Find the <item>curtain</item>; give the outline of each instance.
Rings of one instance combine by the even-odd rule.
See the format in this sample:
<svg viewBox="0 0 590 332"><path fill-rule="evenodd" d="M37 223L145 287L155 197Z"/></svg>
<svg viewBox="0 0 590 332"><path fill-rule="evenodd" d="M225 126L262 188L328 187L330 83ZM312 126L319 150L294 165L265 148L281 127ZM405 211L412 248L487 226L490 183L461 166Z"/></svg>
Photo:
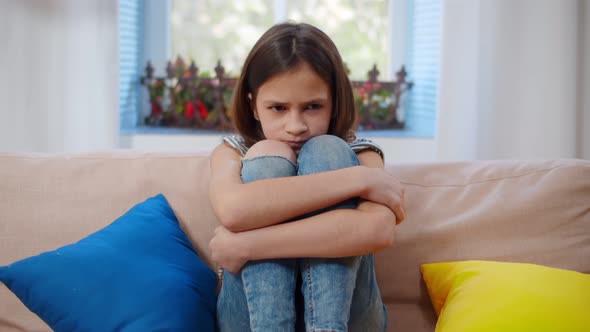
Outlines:
<svg viewBox="0 0 590 332"><path fill-rule="evenodd" d="M2 47L0 54L0 66L2 73L0 80L0 151L69 152L111 148L116 147L118 138L118 86L118 61L117 0L56 0L48 1L23 0L0 2L0 40Z"/></svg>
<svg viewBox="0 0 590 332"><path fill-rule="evenodd" d="M590 129L577 125L583 115L579 100L583 89L579 75L584 45L581 41L579 25L588 19L577 13L584 3L576 0L450 0L443 1L442 16L441 55L436 142L436 152L438 160L463 160L517 158L583 158L580 147L584 142L580 131Z"/></svg>

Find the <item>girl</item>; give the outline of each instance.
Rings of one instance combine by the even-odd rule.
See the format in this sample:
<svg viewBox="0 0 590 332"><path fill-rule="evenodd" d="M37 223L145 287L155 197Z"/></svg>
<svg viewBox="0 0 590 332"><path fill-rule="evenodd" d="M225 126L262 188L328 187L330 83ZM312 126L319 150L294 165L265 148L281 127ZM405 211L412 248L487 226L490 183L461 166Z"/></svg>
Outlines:
<svg viewBox="0 0 590 332"><path fill-rule="evenodd" d="M302 294L304 323L306 331L385 331L386 315L375 279L372 253L390 246L394 239L395 225L404 219L402 188L396 179L383 170L382 153L378 146L367 140L355 140L351 131L356 116L352 89L339 53L330 38L317 28L307 24L286 23L273 26L258 41L248 55L235 89L231 107L233 122L240 136L225 137L211 155L210 201L220 223L210 244L213 259L223 268L223 281L217 304L218 328L223 331L294 331L296 324L296 291ZM302 284L297 288L297 276Z"/></svg>

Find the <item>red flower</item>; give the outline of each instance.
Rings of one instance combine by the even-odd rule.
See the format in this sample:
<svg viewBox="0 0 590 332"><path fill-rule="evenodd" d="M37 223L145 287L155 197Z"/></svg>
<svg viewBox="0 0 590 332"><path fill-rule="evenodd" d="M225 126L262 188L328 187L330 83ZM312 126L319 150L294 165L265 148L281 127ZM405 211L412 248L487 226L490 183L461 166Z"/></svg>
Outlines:
<svg viewBox="0 0 590 332"><path fill-rule="evenodd" d="M184 106L184 112L183 114L186 119L191 119L194 117L195 109L193 102L187 101Z"/></svg>
<svg viewBox="0 0 590 332"><path fill-rule="evenodd" d="M202 119L206 119L208 115L208 112L201 100L198 100L197 102L197 106L199 114L199 115L201 118Z"/></svg>
<svg viewBox="0 0 590 332"><path fill-rule="evenodd" d="M162 113L162 110L158 104L154 102L151 102L151 116L154 117L155 117Z"/></svg>

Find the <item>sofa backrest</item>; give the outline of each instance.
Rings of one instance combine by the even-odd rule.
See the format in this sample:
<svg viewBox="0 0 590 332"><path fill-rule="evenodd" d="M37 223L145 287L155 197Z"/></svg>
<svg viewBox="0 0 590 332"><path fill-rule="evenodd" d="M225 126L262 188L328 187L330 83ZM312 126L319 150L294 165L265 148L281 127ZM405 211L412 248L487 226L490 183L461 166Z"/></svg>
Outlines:
<svg viewBox="0 0 590 332"><path fill-rule="evenodd" d="M396 243L389 249L376 254L376 267L378 279L384 300L389 309L390 326L397 331L433 331L436 323L436 317L418 268L420 264L466 260L486 260L537 264L590 273L590 161L574 160L537 160L533 161L487 161L388 166L390 171L400 177L406 188L407 210L407 220L398 227Z"/></svg>
<svg viewBox="0 0 590 332"><path fill-rule="evenodd" d="M419 272L419 264L432 262L477 259L533 263L590 273L590 162L579 160L549 160L545 161L482 161L478 162L387 165L387 169L406 185L407 220L398 227L396 243L390 248L376 254L376 270L382 296L388 308L391 331L432 331L437 321ZM209 257L208 243L217 222L208 202L209 167L207 151L184 153L145 153L134 151L110 151L102 153L66 155L16 154L0 155L0 265L6 265L17 260L71 243L107 225L135 204L158 193L163 193L169 201L181 224L201 256L213 267ZM13 294L0 285L0 331L44 331L49 329L41 320L27 310Z"/></svg>

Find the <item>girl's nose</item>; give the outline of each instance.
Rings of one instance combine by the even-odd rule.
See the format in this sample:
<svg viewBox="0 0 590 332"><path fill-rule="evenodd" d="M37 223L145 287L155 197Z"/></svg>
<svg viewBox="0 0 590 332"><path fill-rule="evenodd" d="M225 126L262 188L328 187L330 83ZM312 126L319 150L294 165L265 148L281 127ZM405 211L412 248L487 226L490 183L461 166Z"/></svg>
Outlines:
<svg viewBox="0 0 590 332"><path fill-rule="evenodd" d="M292 110L288 118L288 122L286 126L286 131L293 136L297 136L302 134L306 132L308 128L307 124L301 112L296 110Z"/></svg>

